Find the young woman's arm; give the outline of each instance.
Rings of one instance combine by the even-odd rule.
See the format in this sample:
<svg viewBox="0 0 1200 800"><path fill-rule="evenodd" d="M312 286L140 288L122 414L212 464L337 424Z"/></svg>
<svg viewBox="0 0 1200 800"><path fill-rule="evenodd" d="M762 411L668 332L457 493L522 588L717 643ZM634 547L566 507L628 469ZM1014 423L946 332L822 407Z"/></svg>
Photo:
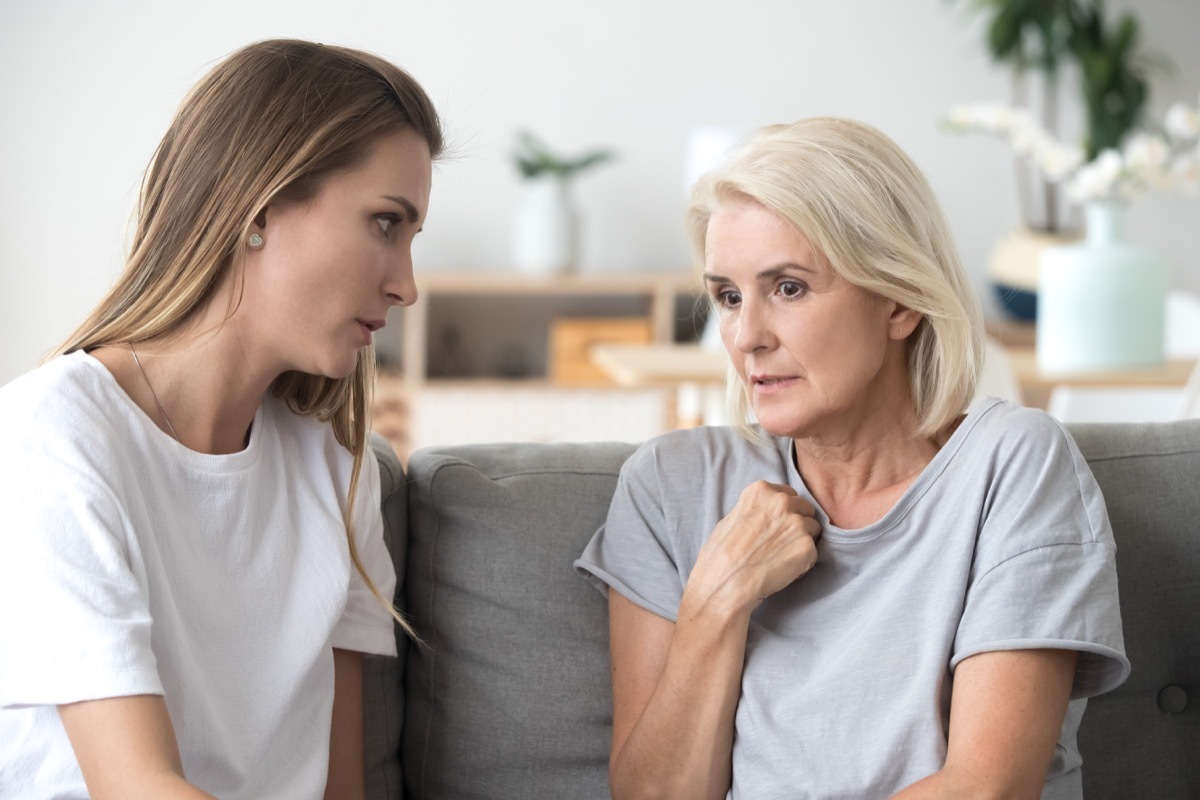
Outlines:
<svg viewBox="0 0 1200 800"><path fill-rule="evenodd" d="M59 714L80 766L91 800L205 800L214 800L212 796L190 785L185 780L176 740L165 702L159 695L137 695L58 705Z"/></svg>
<svg viewBox="0 0 1200 800"><path fill-rule="evenodd" d="M324 797L328 800L360 800L365 795L363 739L362 692L362 653L334 648L335 687L330 742L329 772Z"/></svg>
<svg viewBox="0 0 1200 800"><path fill-rule="evenodd" d="M723 798L730 786L734 715L738 703L750 614L765 599L808 571L817 560L814 537L819 531L811 506L787 487L758 482L745 489L735 509L720 522L702 549L685 588L675 624L646 610L611 589L609 596L614 718L609 774L612 796L618 800L636 797L671 798Z"/></svg>
<svg viewBox="0 0 1200 800"><path fill-rule="evenodd" d="M955 670L951 702L947 755L944 768L895 795L895 800L924 800L928 798L1041 798L1048 768L1064 721L1075 669L1076 652L1065 650L1018 650L981 653L963 660Z"/></svg>

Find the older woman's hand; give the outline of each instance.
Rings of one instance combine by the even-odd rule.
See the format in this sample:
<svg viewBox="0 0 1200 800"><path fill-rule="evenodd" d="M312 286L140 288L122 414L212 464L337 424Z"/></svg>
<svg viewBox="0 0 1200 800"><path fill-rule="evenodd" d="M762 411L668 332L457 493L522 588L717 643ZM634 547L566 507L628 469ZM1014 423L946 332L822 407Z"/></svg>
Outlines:
<svg viewBox="0 0 1200 800"><path fill-rule="evenodd" d="M613 591L609 593L614 708L610 782L613 798L724 798L731 783L731 761L734 714L738 703L750 613L766 598L805 574L818 561L815 541L821 533L812 505L787 486L758 481L745 488L733 510L719 522L700 551L681 601L676 622L670 622Z"/></svg>
<svg viewBox="0 0 1200 800"><path fill-rule="evenodd" d="M688 584L688 593L713 598L723 598L740 610L750 610L809 571L817 561L816 539L820 537L821 525L814 517L814 507L788 486L758 480L743 491L734 509L720 521L701 550Z"/></svg>

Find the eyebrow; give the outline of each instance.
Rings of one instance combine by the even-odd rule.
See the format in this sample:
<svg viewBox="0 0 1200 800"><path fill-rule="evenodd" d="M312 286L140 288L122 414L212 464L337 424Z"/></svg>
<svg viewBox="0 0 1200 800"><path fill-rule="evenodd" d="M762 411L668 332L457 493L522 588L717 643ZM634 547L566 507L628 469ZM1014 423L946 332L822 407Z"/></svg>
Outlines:
<svg viewBox="0 0 1200 800"><path fill-rule="evenodd" d="M384 195L383 197L399 205L405 209L409 223L415 223L419 217L419 213L413 203L401 196Z"/></svg>
<svg viewBox="0 0 1200 800"><path fill-rule="evenodd" d="M755 277L760 281L768 279L774 279L795 271L814 273L815 269L796 263L789 262L764 269L758 272ZM733 283L729 278L711 273L705 272L702 277L706 282L721 283Z"/></svg>

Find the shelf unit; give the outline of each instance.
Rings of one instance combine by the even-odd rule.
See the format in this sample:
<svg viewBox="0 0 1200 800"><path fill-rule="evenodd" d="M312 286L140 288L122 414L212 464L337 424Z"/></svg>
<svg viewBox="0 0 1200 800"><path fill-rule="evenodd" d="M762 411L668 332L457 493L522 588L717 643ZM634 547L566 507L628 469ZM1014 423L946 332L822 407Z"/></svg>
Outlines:
<svg viewBox="0 0 1200 800"><path fill-rule="evenodd" d="M668 343L697 336L702 325L699 278L687 272L636 275L599 273L536 277L511 274L468 273L428 275L419 281L421 296L416 304L402 311L401 376L409 390L448 380L461 384L495 387L515 383L531 385L554 383L538 374L546 368L544 357L527 372L531 377L515 379L486 366L451 376L430 375L431 357L438 330L470 331L471 336L493 342L504 337L513 325L506 325L503 319L490 321L469 309L470 303L506 307L510 318L517 313L523 325L539 317L551 320L570 316L605 316L649 319L654 343ZM532 323L533 330L515 334L526 340L529 353L544 354L550 330ZM471 319L461 319L458 314L466 314Z"/></svg>
<svg viewBox="0 0 1200 800"><path fill-rule="evenodd" d="M671 390L624 388L601 376L593 383L556 381L551 375L550 340L557 321L584 318L639 320L647 322L653 344L693 341L699 337L707 304L700 301L701 281L693 272L641 274L591 273L539 277L496 273L426 273L418 278L419 302L400 311L401 319L376 336L381 369L376 389L376 425L405 460L412 449L431 444L523 440L643 439L674 426L675 399ZM447 357L448 341L457 344L459 359Z"/></svg>

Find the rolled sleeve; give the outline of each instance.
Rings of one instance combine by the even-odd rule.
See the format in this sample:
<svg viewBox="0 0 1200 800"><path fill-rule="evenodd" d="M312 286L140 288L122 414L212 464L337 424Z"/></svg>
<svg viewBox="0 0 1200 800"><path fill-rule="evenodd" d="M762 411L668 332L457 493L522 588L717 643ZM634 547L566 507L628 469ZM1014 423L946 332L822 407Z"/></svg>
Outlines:
<svg viewBox="0 0 1200 800"><path fill-rule="evenodd" d="M1057 544L1034 549L1008 559L985 574L971 587L956 638L951 668L969 656L988 651L1043 648L1076 650L1079 654L1071 699L1084 698L1107 692L1124 682L1131 668L1125 656L1120 626L1112 622L1120 619L1113 548L1106 544L1096 542L1079 544Z"/></svg>
<svg viewBox="0 0 1200 800"><path fill-rule="evenodd" d="M596 533L575 565L577 571L603 593L613 589L644 609L672 621L676 620L684 587L667 532L670 528L666 518L652 447L644 446L628 460L622 469L605 524Z"/></svg>
<svg viewBox="0 0 1200 800"><path fill-rule="evenodd" d="M354 524L355 542L360 562L381 596L390 599L394 596L397 581L392 560L384 542L378 467L375 458L368 452L365 457L355 502ZM370 588L358 570L352 564L346 610L332 633L332 644L336 648L373 654L395 656L397 651L392 615Z"/></svg>

